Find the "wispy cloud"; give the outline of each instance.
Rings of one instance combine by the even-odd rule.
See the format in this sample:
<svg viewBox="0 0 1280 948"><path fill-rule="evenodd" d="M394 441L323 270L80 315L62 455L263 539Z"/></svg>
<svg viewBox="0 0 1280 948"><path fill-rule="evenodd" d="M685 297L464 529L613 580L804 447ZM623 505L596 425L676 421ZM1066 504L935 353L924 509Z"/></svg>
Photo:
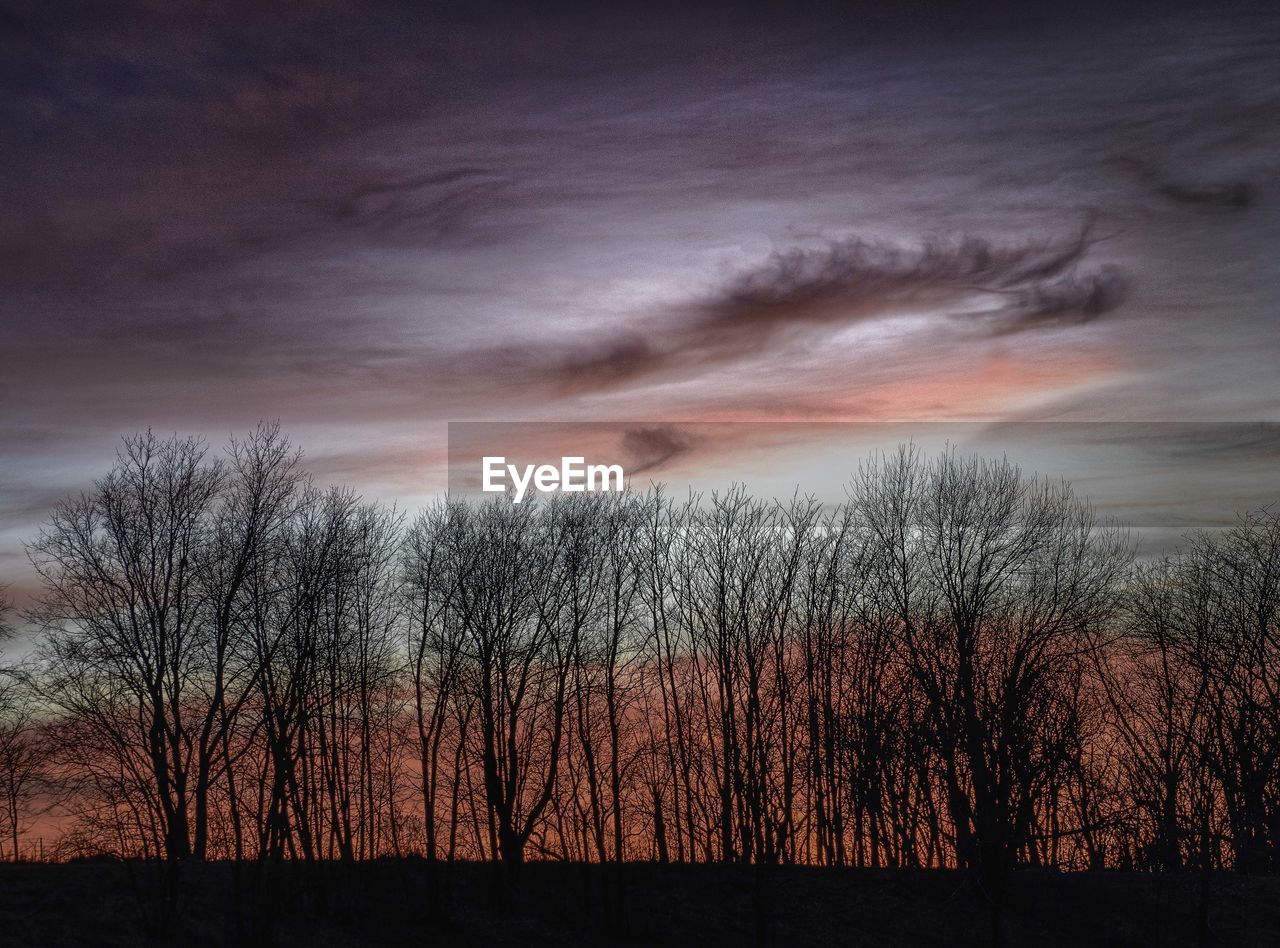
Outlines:
<svg viewBox="0 0 1280 948"><path fill-rule="evenodd" d="M843 329L909 313L924 314L935 322L934 329L968 336L995 337L1090 322L1116 309L1125 299L1129 279L1115 264L1091 265L1087 258L1096 239L1087 227L1069 239L1003 243L973 237L927 239L912 247L854 237L774 252L760 264L736 273L713 294L631 328L561 346L505 347L476 356L567 394L618 388L656 379L667 381L693 378L720 365L786 347L798 337L823 337Z"/></svg>

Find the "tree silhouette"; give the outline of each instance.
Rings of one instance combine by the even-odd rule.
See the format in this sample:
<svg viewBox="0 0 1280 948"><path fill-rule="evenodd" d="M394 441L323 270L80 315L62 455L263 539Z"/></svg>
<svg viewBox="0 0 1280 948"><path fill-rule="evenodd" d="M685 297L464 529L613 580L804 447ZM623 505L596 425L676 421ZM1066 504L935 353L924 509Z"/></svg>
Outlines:
<svg viewBox="0 0 1280 948"><path fill-rule="evenodd" d="M509 893L524 860L711 862L965 868L998 908L1018 866L1275 869L1280 855L1280 692L1277 687L1280 521L1273 511L1248 513L1231 530L1194 536L1166 559L1134 565L1131 539L1061 483L1025 475L1007 461L903 449L868 459L853 476L843 504L755 499L742 488L675 501L665 492L548 496L530 502L439 500L406 524L396 510L308 481L298 453L276 427L262 426L215 458L199 440L127 437L114 468L87 493L60 504L29 549L45 589L29 616L37 639L30 700L0 721L0 756L10 840L38 794L40 767L57 771L77 847L156 858L347 864L420 852L432 865L470 858L501 862ZM627 878L619 867L604 895L620 920Z"/></svg>

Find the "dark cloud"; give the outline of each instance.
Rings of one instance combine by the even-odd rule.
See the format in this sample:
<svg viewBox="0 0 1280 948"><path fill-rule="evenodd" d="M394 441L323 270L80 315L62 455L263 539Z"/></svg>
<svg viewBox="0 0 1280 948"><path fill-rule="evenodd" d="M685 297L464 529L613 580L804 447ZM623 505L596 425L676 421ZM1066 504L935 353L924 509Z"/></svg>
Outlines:
<svg viewBox="0 0 1280 948"><path fill-rule="evenodd" d="M1157 194L1175 204L1234 210L1245 210L1252 207L1259 201L1264 180L1268 176L1256 168L1251 174L1217 174L1204 169L1171 170L1156 162L1125 155L1117 162ZM1276 120L1274 113L1262 119L1268 124Z"/></svg>
<svg viewBox="0 0 1280 948"><path fill-rule="evenodd" d="M1128 449L1173 471L1189 465L1209 462L1230 465L1280 463L1280 422L1202 421L1045 421L1011 420L981 425L975 429L986 445L1015 443L1072 444L1090 448Z"/></svg>
<svg viewBox="0 0 1280 948"><path fill-rule="evenodd" d="M687 454L694 446L694 437L684 430L672 425L635 426L626 430L620 440L620 447L627 458L626 470L632 475L657 470L675 458Z"/></svg>
<svg viewBox="0 0 1280 948"><path fill-rule="evenodd" d="M338 200L336 210L338 220L343 223L376 227L384 231L399 230L406 231L418 238L446 238L462 229L475 212L492 208L503 182L502 176L489 169L465 166L436 173L402 178L391 176L358 184Z"/></svg>
<svg viewBox="0 0 1280 948"><path fill-rule="evenodd" d="M1130 283L1128 275L1117 265L1107 264L1092 272L1071 275L1016 291L1010 303L992 313L978 315L985 319L989 332L994 335L1007 335L1032 330L1087 323L1119 307L1128 294Z"/></svg>
<svg viewBox="0 0 1280 948"><path fill-rule="evenodd" d="M1217 183L1189 183L1173 181L1164 182L1157 185L1158 192L1173 201L1186 204L1217 206L1244 210L1254 204L1257 198L1257 188L1252 182L1240 180Z"/></svg>
<svg viewBox="0 0 1280 948"><path fill-rule="evenodd" d="M927 240L914 247L856 238L774 252L760 266L738 273L708 300L694 303L648 327L562 347L505 348L491 355L513 374L540 379L565 394L615 388L642 381L690 378L718 365L763 354L800 338L822 337L840 329L921 310L963 334L996 337L1090 322L1116 309L1125 298L1130 279L1115 263L1090 266L1086 258L1096 239L1086 227L1069 240L999 243L975 237Z"/></svg>
<svg viewBox="0 0 1280 948"><path fill-rule="evenodd" d="M1128 442L1165 462L1181 464L1203 460L1227 463L1266 463L1274 469L1280 462L1280 424L1268 422L1220 422L1199 424L1181 423L1148 424L1128 433Z"/></svg>
<svg viewBox="0 0 1280 948"><path fill-rule="evenodd" d="M774 254L763 267L736 278L720 299L708 305L702 325L708 335L759 332L766 335L790 325L848 324L878 318L921 304L946 309L974 295L985 299L988 305L965 316L994 333L1034 329L1069 321L1087 321L1113 309L1122 299L1123 276L1115 266L1086 271L1085 256L1094 242L1087 227L1067 241L1000 244L976 237L928 240L915 249L855 238L815 250L799 249Z"/></svg>
<svg viewBox="0 0 1280 948"><path fill-rule="evenodd" d="M130 2L62 6L0 1L8 21L0 33L0 114L8 147L0 151L0 192L7 210L0 222L0 279L12 289L91 298L95 306L121 295L150 296L164 283L190 290L190 281L208 275L228 282L230 271L270 254L307 248L314 257L345 245L356 250L414 239L420 243L457 239L501 182L501 173L471 166L464 154L404 161L401 155L366 155L368 135L455 116L475 92L469 86L510 55L511 29L484 29L487 18L501 24L495 5L341 0L280 6L221 0L203 4Z"/></svg>

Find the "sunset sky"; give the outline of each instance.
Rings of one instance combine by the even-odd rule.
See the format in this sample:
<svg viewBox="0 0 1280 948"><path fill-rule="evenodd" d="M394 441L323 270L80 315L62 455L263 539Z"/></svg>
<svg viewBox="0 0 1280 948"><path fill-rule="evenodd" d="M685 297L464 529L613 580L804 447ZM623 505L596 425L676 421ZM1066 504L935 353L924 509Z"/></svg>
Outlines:
<svg viewBox="0 0 1280 948"><path fill-rule="evenodd" d="M22 547L54 501L107 470L120 434L145 428L205 434L214 443L274 418L306 449L313 472L412 505L444 489L448 421L613 422L652 476L731 476L758 445L680 433L688 422L805 422L767 473L770 483L801 482L819 454L833 472L831 422L1264 422L1280 420L1280 16L1268 5L1087 5L1057 14L979 4L783 4L784 10L672 2L581 13L575 5L470 2L397 5L340 1L290 6L254 3L0 4L0 190L0 579L23 594L30 577ZM1280 428L1161 428L1183 451L1148 457L1142 478L1199 457L1234 505L1280 498ZM1108 439L1132 446L1131 428L1108 428ZM651 458L645 438L674 437Z"/></svg>

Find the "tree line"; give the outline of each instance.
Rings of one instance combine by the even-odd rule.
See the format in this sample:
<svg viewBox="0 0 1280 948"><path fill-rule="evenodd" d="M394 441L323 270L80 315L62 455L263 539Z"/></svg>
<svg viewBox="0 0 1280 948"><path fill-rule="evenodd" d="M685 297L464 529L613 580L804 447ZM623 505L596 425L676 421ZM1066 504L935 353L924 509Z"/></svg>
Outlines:
<svg viewBox="0 0 1280 948"><path fill-rule="evenodd" d="M299 453L275 426L263 426L218 454L196 439L129 436L109 474L56 508L28 549L44 591L25 618L37 641L32 655L0 691L0 774L12 855L27 809L57 790L65 827L60 855L107 853L167 860L356 861L391 856L498 861L513 869L528 859L968 868L996 890L1015 867L1276 870L1280 851L1280 516L1259 510L1158 560L1136 560L1133 537L1101 519L1064 483L1028 476L1008 461L904 447L862 463L840 504L754 498L743 489L677 498L665 491L547 496L536 502L440 500L415 516L309 480Z"/></svg>

